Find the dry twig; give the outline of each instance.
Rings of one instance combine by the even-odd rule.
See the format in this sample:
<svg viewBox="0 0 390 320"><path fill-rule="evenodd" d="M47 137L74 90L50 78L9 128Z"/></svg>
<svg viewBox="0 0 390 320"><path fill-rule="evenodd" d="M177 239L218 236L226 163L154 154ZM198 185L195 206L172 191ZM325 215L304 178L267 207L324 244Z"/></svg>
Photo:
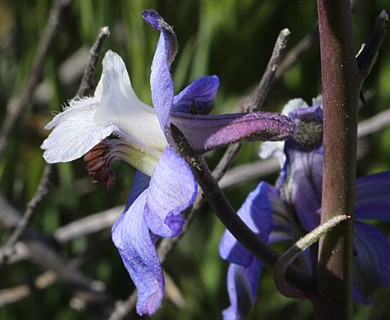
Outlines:
<svg viewBox="0 0 390 320"><path fill-rule="evenodd" d="M7 106L7 114L3 122L0 134L0 156L2 155L6 147L10 137L18 122L26 108L28 107L36 88L41 81L42 71L50 48L54 40L59 28L63 14L70 2L70 0L56 0L50 12L48 21L45 28L39 44L36 57L31 71L20 93L18 93L15 97L11 98Z"/></svg>
<svg viewBox="0 0 390 320"><path fill-rule="evenodd" d="M6 228L13 228L17 226L15 231L9 241L8 245L13 247L24 234L24 242L32 259L38 264L47 269L53 271L58 279L66 284L73 290L78 301L82 303L85 309L93 312L97 312L102 315L107 315L111 313L113 306L112 300L104 291L104 287L101 283L88 279L80 272L65 262L51 247L47 245L42 237L28 229L28 224L42 198L47 192L48 186L50 182L51 165L47 165L36 193L28 205L24 218L20 218L20 214L0 195L0 219ZM108 27L105 27L100 30L96 40L91 50L89 62L78 92L79 96L83 95L89 88L91 78L96 66L103 42L109 33ZM53 18L57 24L58 17L52 13L48 25L54 24ZM39 56L42 60L39 65L43 65L47 52L47 47L46 51ZM31 95L37 83L35 81L33 86L28 90L28 95ZM68 1L57 1L55 7L63 5ZM21 103L18 108L22 108L25 104ZM8 250L3 250L3 253L7 254ZM13 118L16 124L17 118ZM51 42L47 40L45 43ZM51 32L49 35L53 36Z"/></svg>

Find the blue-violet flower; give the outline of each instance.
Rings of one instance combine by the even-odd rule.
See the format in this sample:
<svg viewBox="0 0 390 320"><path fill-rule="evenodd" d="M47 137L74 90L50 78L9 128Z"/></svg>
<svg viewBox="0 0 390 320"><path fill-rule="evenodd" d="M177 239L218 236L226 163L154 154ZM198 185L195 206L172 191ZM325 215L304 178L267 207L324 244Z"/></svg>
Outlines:
<svg viewBox="0 0 390 320"><path fill-rule="evenodd" d="M174 237L180 234L185 219L182 212L192 205L197 194L197 184L187 163L176 151L171 132L171 125L177 127L183 134L192 148L199 154L243 139L276 140L286 139L292 132L293 123L288 117L278 114L257 112L214 116L208 115L212 108L219 83L218 76L206 76L196 79L175 97L170 68L177 51L177 40L172 28L155 11L147 10L142 13L143 19L161 32L152 64L150 83L154 108L141 102L133 90L123 61L115 52L108 51L103 60L103 72L93 97L74 99L64 111L53 118L46 128L54 129L42 145L45 160L50 163L71 161L84 155L89 173L109 189L116 179L110 168L112 161L119 159L126 161L138 170L124 211L112 229L112 238L131 277L138 290L137 312L141 315L150 315L156 312L161 303L164 291L164 277L155 244L159 237Z"/></svg>
<svg viewBox="0 0 390 320"><path fill-rule="evenodd" d="M279 159L282 169L275 186L262 181L248 197L238 212L245 223L266 242L289 241L296 242L306 233L312 230L320 224L323 156L322 132L323 114L320 99L316 98L311 108L301 99L291 100L285 107L283 113L288 114L295 122L294 134L283 143L263 142L259 156L264 157L272 155ZM369 219L390 221L390 172L383 172L357 179L356 184L354 247L353 297L356 302L371 303L375 289L390 286L390 244L386 236L377 228L360 220ZM225 231L220 244L220 255L230 263L227 276L228 290L231 305L223 313L224 319L239 319L250 311L257 298L257 292L263 263L256 258L235 239L229 231ZM300 262L309 274L315 275L316 250L312 252L309 248Z"/></svg>

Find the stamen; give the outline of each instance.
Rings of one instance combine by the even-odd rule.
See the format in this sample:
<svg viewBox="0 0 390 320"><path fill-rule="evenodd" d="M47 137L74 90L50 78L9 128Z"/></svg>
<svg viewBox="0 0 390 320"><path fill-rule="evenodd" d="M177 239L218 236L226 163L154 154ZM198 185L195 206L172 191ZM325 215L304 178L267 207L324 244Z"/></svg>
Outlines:
<svg viewBox="0 0 390 320"><path fill-rule="evenodd" d="M110 142L115 140L105 139L98 144L87 153L84 157L88 173L93 179L94 183L101 183L106 191L114 187L116 180L115 174L111 168L111 162L115 159L114 153L111 152L112 142Z"/></svg>

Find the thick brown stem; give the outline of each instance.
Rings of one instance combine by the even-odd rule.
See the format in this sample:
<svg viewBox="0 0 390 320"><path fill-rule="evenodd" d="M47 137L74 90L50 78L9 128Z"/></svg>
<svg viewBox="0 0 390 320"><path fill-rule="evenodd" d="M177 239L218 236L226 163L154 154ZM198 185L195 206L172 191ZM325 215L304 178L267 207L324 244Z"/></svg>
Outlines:
<svg viewBox="0 0 390 320"><path fill-rule="evenodd" d="M315 309L318 319L352 319L352 267L354 192L355 178L357 131L357 108L360 90L361 78L355 59L350 6L350 0L318 0L318 11L319 21L324 111L324 169L321 224L340 214L351 215L351 219L344 221L331 232L325 235L320 242L318 273L318 286L319 300L314 302Z"/></svg>

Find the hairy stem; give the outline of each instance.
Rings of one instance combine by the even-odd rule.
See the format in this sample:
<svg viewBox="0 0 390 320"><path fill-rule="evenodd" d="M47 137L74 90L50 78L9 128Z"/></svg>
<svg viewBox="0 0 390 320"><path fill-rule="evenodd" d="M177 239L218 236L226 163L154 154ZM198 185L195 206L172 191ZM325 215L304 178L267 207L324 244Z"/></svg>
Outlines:
<svg viewBox="0 0 390 320"><path fill-rule="evenodd" d="M176 151L180 153L189 165L205 197L218 218L239 242L256 257L263 261L267 265L273 267L278 261L280 256L276 251L271 248L243 222L231 205L218 185L217 181L213 177L205 161L193 151L184 136L177 127L171 124L171 128L172 136L176 144ZM299 290L309 295L314 292L314 282L312 278L303 273L294 266L289 266L286 272L286 279Z"/></svg>
<svg viewBox="0 0 390 320"><path fill-rule="evenodd" d="M352 267L354 195L357 137L357 108L360 90L361 78L355 58L352 30L350 0L318 0L318 11L319 21L324 113L324 168L321 223L324 223L338 215L345 214L352 218L341 223L321 239L319 252L318 275L318 288L319 298L314 301L315 311L318 319L353 319L352 302Z"/></svg>

